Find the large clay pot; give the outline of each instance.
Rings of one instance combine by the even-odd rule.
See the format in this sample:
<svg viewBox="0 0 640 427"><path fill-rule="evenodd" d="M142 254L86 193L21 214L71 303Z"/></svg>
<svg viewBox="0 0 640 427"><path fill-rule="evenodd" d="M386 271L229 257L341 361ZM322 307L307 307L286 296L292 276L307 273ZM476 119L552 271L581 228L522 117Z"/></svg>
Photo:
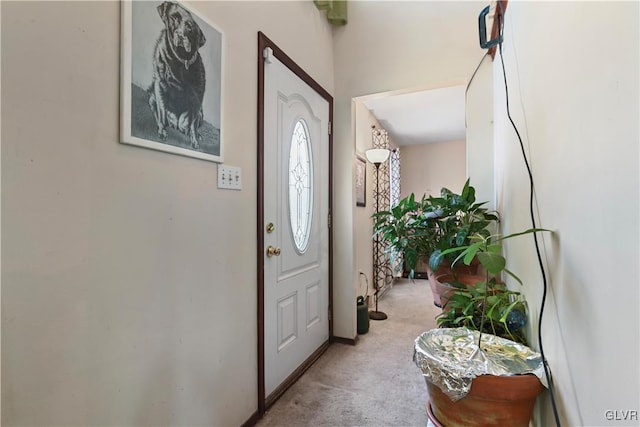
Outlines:
<svg viewBox="0 0 640 427"><path fill-rule="evenodd" d="M447 267L442 266L434 273L427 265L427 270L428 278L430 285L433 297L434 303L437 307L442 307L441 297L438 291L436 277L447 273L451 271L450 268L445 268Z"/></svg>
<svg viewBox="0 0 640 427"><path fill-rule="evenodd" d="M456 276L463 275L475 275L478 273L479 263L475 257L470 265L466 265L462 263L458 263L454 265L453 269L445 262L442 263L438 269L434 272L429 268L428 261L426 263L426 268L430 285L433 295L435 305L439 307L443 307L446 301L443 302L438 286L438 278L447 274L451 275L455 274Z"/></svg>
<svg viewBox="0 0 640 427"><path fill-rule="evenodd" d="M441 303L441 307L445 307L449 299L459 288L450 284L455 281L467 286L474 286L479 282L486 281L485 277L473 274L462 274L458 273L454 274L450 272L439 275L434 279L435 285L435 290L437 293Z"/></svg>
<svg viewBox="0 0 640 427"><path fill-rule="evenodd" d="M443 307L444 304L438 291L438 282L437 278L446 274L467 275L475 275L478 271L479 262L474 258L473 262L468 266L461 263L456 264L453 269L448 264L443 262L434 273L428 265L428 258L422 261L427 273L427 275L433 295L434 303L437 307Z"/></svg>
<svg viewBox="0 0 640 427"><path fill-rule="evenodd" d="M457 427L484 427L493 426L528 427L532 414L536 398L545 389L537 376L530 374L507 376L481 375L473 379L470 391L466 396L459 400L454 402L435 385L427 381L428 392L430 400L427 405L429 418L436 426Z"/></svg>

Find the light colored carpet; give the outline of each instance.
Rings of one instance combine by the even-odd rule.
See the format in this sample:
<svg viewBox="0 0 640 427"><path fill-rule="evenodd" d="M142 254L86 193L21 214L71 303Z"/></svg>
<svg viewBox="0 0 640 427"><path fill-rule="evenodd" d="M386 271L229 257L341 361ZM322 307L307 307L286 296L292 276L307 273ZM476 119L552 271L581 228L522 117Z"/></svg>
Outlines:
<svg viewBox="0 0 640 427"><path fill-rule="evenodd" d="M414 339L421 333L436 326L435 317L440 311L433 303L431 291L427 280L416 280L412 282L400 278L394 287L379 301L378 308L389 316L385 321L370 321L369 333L361 335L356 346L333 344L326 352L272 407L257 425L262 427L275 426L427 426L428 422L425 407L427 396L426 384L419 370L412 361Z"/></svg>

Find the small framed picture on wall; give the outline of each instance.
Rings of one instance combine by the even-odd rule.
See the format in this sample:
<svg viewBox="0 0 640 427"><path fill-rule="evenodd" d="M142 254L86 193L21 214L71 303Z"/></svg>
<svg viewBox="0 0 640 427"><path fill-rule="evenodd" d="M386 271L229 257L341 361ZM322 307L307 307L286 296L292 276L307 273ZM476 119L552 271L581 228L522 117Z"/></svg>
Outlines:
<svg viewBox="0 0 640 427"><path fill-rule="evenodd" d="M355 171L355 180L356 206L360 206L362 207L366 206L366 163L365 159L359 156L356 156Z"/></svg>

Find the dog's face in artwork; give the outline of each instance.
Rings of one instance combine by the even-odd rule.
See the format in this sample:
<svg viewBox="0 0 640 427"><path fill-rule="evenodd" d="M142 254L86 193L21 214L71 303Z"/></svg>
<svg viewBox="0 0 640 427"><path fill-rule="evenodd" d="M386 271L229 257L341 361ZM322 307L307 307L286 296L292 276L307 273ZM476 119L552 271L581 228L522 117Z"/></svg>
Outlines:
<svg viewBox="0 0 640 427"><path fill-rule="evenodd" d="M175 3L167 1L158 6L157 10L164 23L167 33L168 41L178 59L183 61L188 60L194 56L200 47L204 45L206 41L205 37L199 26L188 11L181 6Z"/></svg>

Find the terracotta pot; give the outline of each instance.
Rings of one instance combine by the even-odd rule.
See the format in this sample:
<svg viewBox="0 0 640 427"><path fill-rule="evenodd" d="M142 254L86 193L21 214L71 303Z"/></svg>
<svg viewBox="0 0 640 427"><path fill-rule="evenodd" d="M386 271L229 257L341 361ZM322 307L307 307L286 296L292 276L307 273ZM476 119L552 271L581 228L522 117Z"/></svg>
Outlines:
<svg viewBox="0 0 640 427"><path fill-rule="evenodd" d="M429 417L434 424L449 427L474 427L493 426L528 427L532 414L536 398L544 391L544 387L536 376L531 374L524 375L504 376L482 375L473 379L470 391L465 397L455 402L442 392L439 387L427 381L427 385L430 399L428 411Z"/></svg>
<svg viewBox="0 0 640 427"><path fill-rule="evenodd" d="M447 274L451 275L454 271L456 275L475 275L478 270L479 263L475 257L470 266L460 263L456 264L452 270L450 266L445 263L441 264L439 268L434 273L430 268L427 260L426 265L426 269L434 300L434 304L438 307L442 307L446 302L443 303L438 288L438 282L437 278Z"/></svg>
<svg viewBox="0 0 640 427"><path fill-rule="evenodd" d="M452 271L447 267L442 266L434 273L428 266L427 269L428 278L433 296L434 304L438 307L442 307L441 297L438 291L436 277L440 276L446 273Z"/></svg>
<svg viewBox="0 0 640 427"><path fill-rule="evenodd" d="M438 293L441 304L441 307L445 307L449 299L459 288L449 284L455 281L467 286L474 286L479 282L486 281L485 277L473 274L460 274L458 273L454 274L451 272L439 275L434 279L436 292Z"/></svg>

